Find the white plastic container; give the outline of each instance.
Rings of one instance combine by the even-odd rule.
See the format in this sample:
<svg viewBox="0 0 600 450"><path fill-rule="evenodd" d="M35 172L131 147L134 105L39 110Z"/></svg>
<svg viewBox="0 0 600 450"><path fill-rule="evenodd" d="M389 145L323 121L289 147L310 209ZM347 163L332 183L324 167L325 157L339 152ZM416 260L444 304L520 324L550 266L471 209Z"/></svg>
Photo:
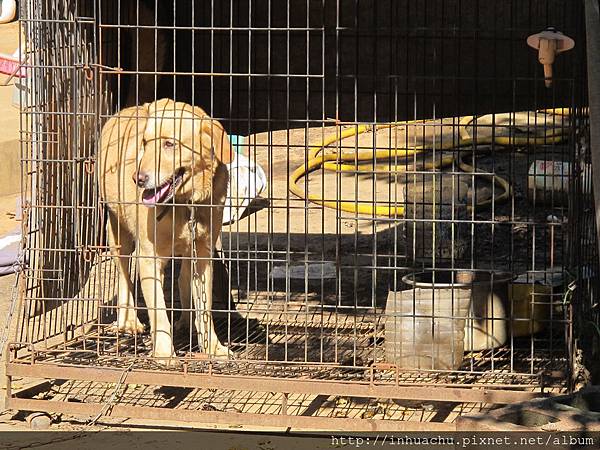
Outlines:
<svg viewBox="0 0 600 450"><path fill-rule="evenodd" d="M531 202L559 205L566 205L568 201L568 195L570 187L570 183L573 169L571 163L563 161L541 160L536 160L531 165L528 172L528 194ZM589 165L582 165L582 194L589 194L591 189L589 181L591 170Z"/></svg>
<svg viewBox="0 0 600 450"><path fill-rule="evenodd" d="M465 322L469 314L471 298L471 283L451 282L451 272L436 271L411 274L403 277L402 281L412 287L412 289L399 292L390 292L386 309L385 341L386 359L401 368L422 369L455 370L461 366L464 356Z"/></svg>

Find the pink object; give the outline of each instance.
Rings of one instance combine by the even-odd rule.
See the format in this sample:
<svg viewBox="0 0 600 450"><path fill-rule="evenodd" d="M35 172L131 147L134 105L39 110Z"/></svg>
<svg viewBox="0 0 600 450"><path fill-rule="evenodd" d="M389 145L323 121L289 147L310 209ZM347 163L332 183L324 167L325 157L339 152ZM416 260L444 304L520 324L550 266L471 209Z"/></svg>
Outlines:
<svg viewBox="0 0 600 450"><path fill-rule="evenodd" d="M0 54L0 73L8 75L12 75L19 78L26 78L26 68L20 66L19 59L5 54Z"/></svg>

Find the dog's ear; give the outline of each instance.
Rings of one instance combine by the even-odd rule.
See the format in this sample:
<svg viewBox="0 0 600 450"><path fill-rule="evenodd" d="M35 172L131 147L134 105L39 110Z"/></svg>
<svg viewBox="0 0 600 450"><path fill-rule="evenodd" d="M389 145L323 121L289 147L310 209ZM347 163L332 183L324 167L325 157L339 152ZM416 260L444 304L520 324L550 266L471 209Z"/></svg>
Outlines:
<svg viewBox="0 0 600 450"><path fill-rule="evenodd" d="M233 158L232 151L229 139L227 134L220 123L213 120L212 131L212 146L215 158L216 158L224 164L230 164Z"/></svg>
<svg viewBox="0 0 600 450"><path fill-rule="evenodd" d="M147 116L148 116L150 112L150 108L152 104L153 103L147 102L140 106L139 108L141 108L145 111L146 115Z"/></svg>
<svg viewBox="0 0 600 450"><path fill-rule="evenodd" d="M219 121L211 118L203 111L199 108L194 108L196 117L200 116L202 122L201 131L202 135L201 138L203 145L211 149L215 158L224 164L229 164L233 158L230 142L227 134Z"/></svg>
<svg viewBox="0 0 600 450"><path fill-rule="evenodd" d="M176 103L172 100L167 98L163 98L152 102L146 103L142 106L147 109L149 116L153 119L162 119L165 115L165 111L174 111Z"/></svg>

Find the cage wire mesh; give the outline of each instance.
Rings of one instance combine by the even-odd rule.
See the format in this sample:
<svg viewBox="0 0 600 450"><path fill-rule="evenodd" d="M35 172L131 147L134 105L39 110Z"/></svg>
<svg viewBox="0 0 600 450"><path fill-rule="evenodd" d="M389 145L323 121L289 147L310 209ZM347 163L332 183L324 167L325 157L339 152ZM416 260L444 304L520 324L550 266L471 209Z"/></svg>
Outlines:
<svg viewBox="0 0 600 450"><path fill-rule="evenodd" d="M592 305L598 274L587 133L583 15L581 2L538 0L485 3L477 0L397 1L302 0L284 3L265 0L202 2L28 0L22 16L28 84L22 99L24 231L27 260L18 328L9 363L9 373L50 374L57 367L65 378L105 381L102 370L126 369L142 383L183 386L181 375L209 375L209 379L235 380L238 390L272 390L279 379L280 398L260 412L302 414L304 393L335 395L334 382L355 396L449 400L447 387L464 387L451 401L477 402L492 389L500 402L571 389L576 369L573 325L597 329L597 311ZM577 46L556 59L551 87L546 88L536 52L526 46L526 37L552 26L575 39ZM228 197L217 195L217 176L209 181L208 193L199 203L182 196L200 163L229 172ZM119 176L107 182L107 167L100 157L113 140L140 152L130 162L115 162ZM131 289L136 333L119 322L119 290ZM234 162L217 162L214 128L221 125L229 136ZM157 354L158 341L172 343L172 354ZM173 328L180 317L188 326L183 334ZM407 415L378 412L383 418L406 419ZM135 110L109 122L115 113L139 105ZM107 195L103 182L120 192L115 198ZM190 410L198 407L192 395L184 402ZM186 144L196 156L183 162ZM166 97L192 106L160 103ZM210 387L199 378L189 387ZM225 224L218 220L226 201ZM195 234L203 219L206 234ZM117 262L130 272L120 277ZM160 334L160 316L169 319ZM590 317L587 324L573 317Z"/></svg>

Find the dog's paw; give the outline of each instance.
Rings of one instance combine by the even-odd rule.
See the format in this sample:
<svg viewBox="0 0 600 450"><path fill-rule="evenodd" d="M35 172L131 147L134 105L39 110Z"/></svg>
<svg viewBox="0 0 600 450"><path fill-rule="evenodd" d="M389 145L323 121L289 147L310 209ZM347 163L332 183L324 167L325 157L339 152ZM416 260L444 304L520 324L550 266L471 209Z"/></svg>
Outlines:
<svg viewBox="0 0 600 450"><path fill-rule="evenodd" d="M160 336L155 340L152 356L156 361L162 365L169 366L173 365L177 360L172 341L170 337L163 335L161 338Z"/></svg>
<svg viewBox="0 0 600 450"><path fill-rule="evenodd" d="M177 367L180 363L180 362L172 348L168 351L156 349L152 352L152 356L155 362L164 367Z"/></svg>
<svg viewBox="0 0 600 450"><path fill-rule="evenodd" d="M223 345L217 341L218 342L210 352L210 356L221 359L228 359L230 355L231 352L230 352L229 348Z"/></svg>
<svg viewBox="0 0 600 450"><path fill-rule="evenodd" d="M137 319L133 320L129 320L122 323L118 321L112 323L109 328L109 331L115 334L126 334L133 335L145 333L144 332L145 329L143 324Z"/></svg>
<svg viewBox="0 0 600 450"><path fill-rule="evenodd" d="M177 358L175 354L168 356L159 356L153 353L153 361L157 363L160 366L166 368L176 368L182 365L181 361Z"/></svg>
<svg viewBox="0 0 600 450"><path fill-rule="evenodd" d="M179 359L174 356L170 357L154 357L153 360L157 365L158 368L171 369L177 369L183 367L183 363Z"/></svg>

